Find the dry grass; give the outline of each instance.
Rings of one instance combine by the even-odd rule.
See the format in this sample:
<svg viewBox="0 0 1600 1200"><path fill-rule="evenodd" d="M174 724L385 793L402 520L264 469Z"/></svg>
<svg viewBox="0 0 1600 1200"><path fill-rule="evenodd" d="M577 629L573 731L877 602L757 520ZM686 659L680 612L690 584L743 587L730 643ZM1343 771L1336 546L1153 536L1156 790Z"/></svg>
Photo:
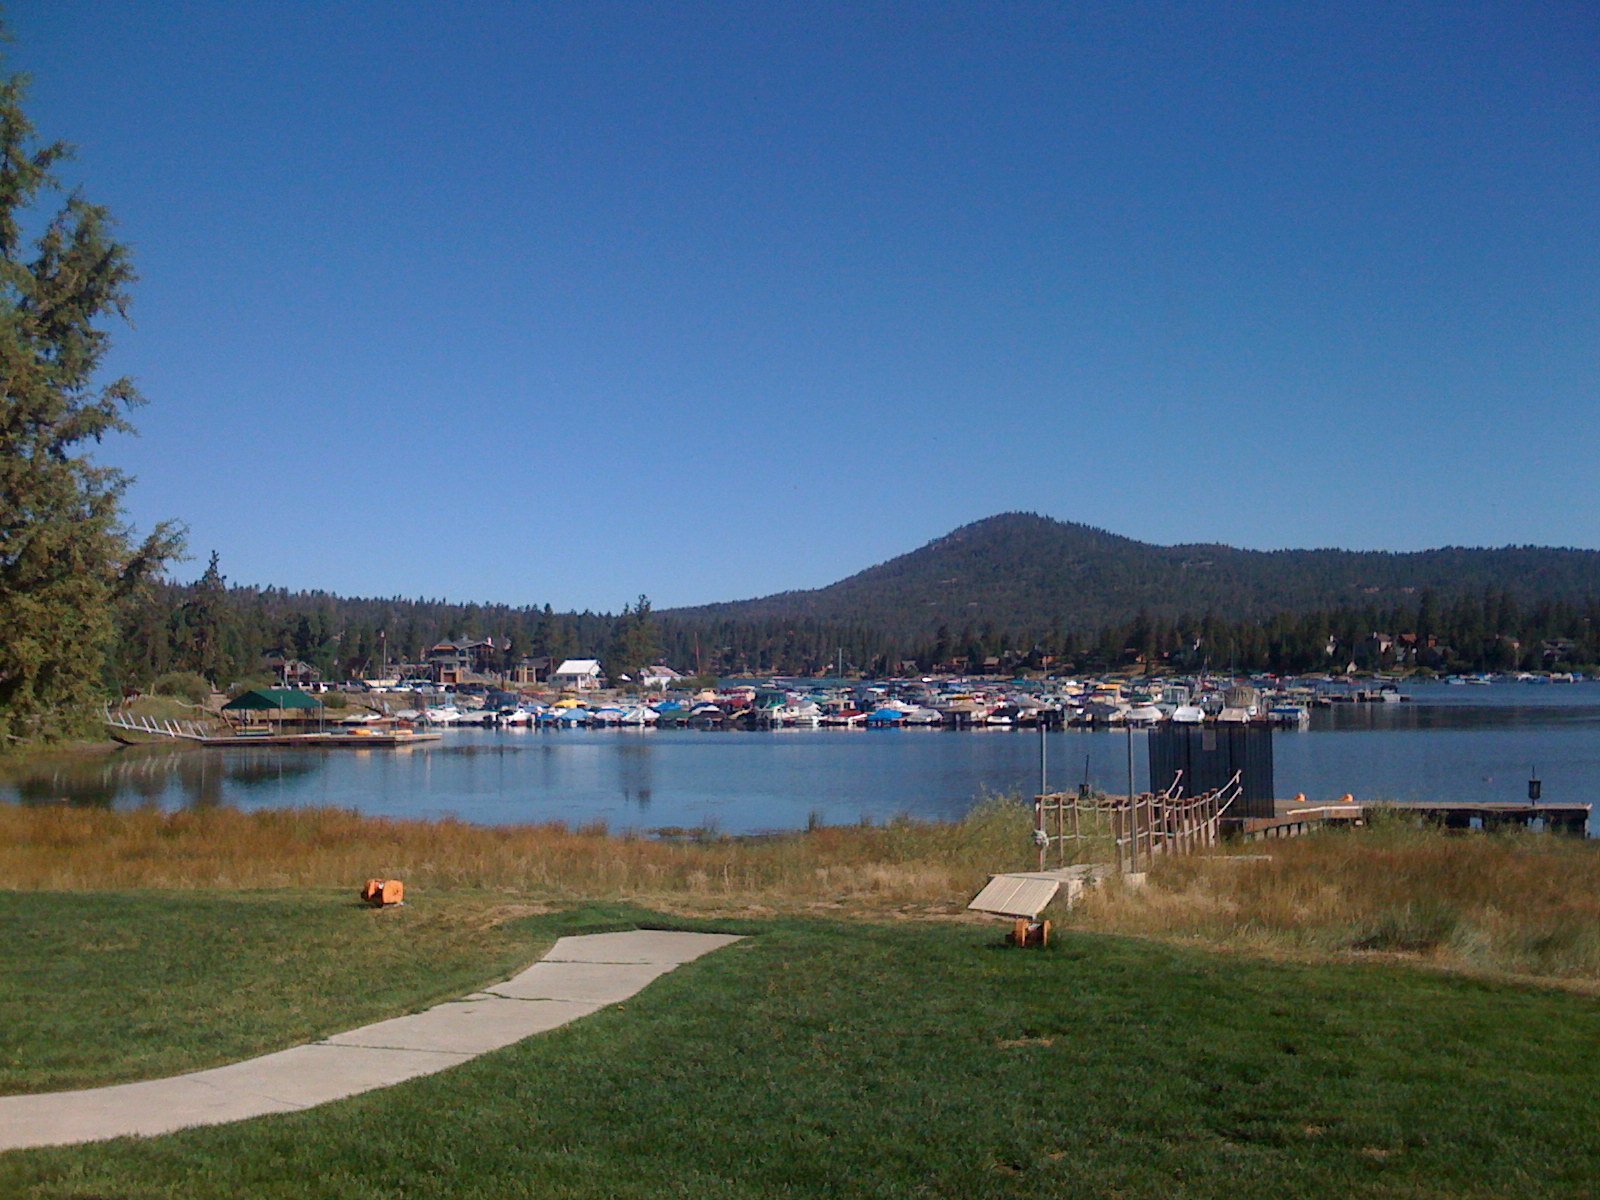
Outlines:
<svg viewBox="0 0 1600 1200"><path fill-rule="evenodd" d="M772 838L610 836L603 826L548 825L486 828L449 820L430 822L375 818L337 809L126 811L60 806L0 805L0 890L355 888L367 877L399 877L411 889L502 892L508 905L621 899L665 911L708 914L825 912L848 916L956 915L992 872L1032 868L1031 812L1015 801L993 800L958 822L895 821L884 825L831 826ZM1600 847L1593 842L1527 833L1458 836L1388 822L1371 828L1236 848L1236 853L1161 862L1143 890L1108 885L1057 917L1068 928L1126 934L1258 954L1314 959L1384 956L1455 970L1522 975L1600 987Z"/></svg>
<svg viewBox="0 0 1600 1200"><path fill-rule="evenodd" d="M695 911L790 911L823 906L870 913L921 908L957 911L992 872L1028 866L1031 812L1015 802L992 801L959 822L894 821L888 824L828 827L767 839L690 837L674 840L609 836L603 826L571 829L562 824L485 828L451 820L431 822L373 818L338 809L129 811L53 806L0 805L0 889L49 889L355 887L368 877L399 877L411 888L497 889L544 900L611 898Z"/></svg>
<svg viewBox="0 0 1600 1200"><path fill-rule="evenodd" d="M1527 833L1452 835L1395 821L1369 828L1241 847L1231 856L1174 860L1158 864L1145 888L1107 887L1063 917L1070 926L1298 957L1394 956L1450 969L1600 983L1600 848L1590 841Z"/></svg>

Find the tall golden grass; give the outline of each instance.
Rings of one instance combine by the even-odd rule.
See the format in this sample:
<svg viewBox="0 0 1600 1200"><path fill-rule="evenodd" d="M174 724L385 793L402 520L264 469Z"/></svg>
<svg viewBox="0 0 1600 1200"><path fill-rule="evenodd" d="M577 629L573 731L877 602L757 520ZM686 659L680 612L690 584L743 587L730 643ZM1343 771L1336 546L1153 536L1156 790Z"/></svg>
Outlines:
<svg viewBox="0 0 1600 1200"><path fill-rule="evenodd" d="M1239 847L1231 855L1174 859L1157 864L1144 888L1111 886L1093 894L1063 918L1069 926L1310 957L1401 956L1445 968L1600 982L1600 848L1595 842L1536 833L1450 834L1395 819L1372 827Z"/></svg>
<svg viewBox="0 0 1600 1200"><path fill-rule="evenodd" d="M341 809L281 809L245 812L229 808L118 811L84 807L0 805L0 889L357 887L366 877L400 877L409 888L500 889L551 900L594 898L631 899L659 906L754 910L829 907L873 911L909 907L956 910L996 871L1025 868L1031 855L1031 810L1013 801L994 800L957 822L894 821L883 825L827 826L789 835L751 839L690 836L675 840L609 835L603 826L532 825L486 828L452 820L422 821L372 817Z"/></svg>
<svg viewBox="0 0 1600 1200"><path fill-rule="evenodd" d="M356 888L368 877L398 877L410 888L494 891L533 901L630 900L666 911L948 915L958 913L990 874L1036 866L1029 807L996 798L956 822L895 821L880 825L827 826L769 838L612 836L601 826L533 825L487 828L452 820L424 821L371 817L340 809L194 809L175 812L0 804L0 889L105 890L136 888ZM1518 974L1600 985L1600 844L1530 833L1452 835L1391 820L1363 829L1233 848L1229 853L1159 860L1142 889L1111 882L1055 917L1067 927L1301 957L1401 957L1449 969Z"/></svg>

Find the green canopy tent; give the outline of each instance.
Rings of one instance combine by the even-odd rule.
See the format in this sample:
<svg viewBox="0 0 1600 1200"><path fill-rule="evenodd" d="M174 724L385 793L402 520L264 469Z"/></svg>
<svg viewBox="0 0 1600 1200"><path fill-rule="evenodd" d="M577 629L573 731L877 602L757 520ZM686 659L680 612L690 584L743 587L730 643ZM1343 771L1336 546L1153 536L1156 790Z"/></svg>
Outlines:
<svg viewBox="0 0 1600 1200"><path fill-rule="evenodd" d="M280 722L286 710L320 710L323 706L319 700L299 690L290 688L251 689L224 705L222 709L223 713L240 713L277 712Z"/></svg>

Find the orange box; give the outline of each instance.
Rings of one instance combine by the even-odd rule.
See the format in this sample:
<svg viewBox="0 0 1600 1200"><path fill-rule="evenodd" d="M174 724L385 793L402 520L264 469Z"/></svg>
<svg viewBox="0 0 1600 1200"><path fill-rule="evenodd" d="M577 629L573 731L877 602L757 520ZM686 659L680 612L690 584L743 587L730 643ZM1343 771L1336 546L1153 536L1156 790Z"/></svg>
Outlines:
<svg viewBox="0 0 1600 1200"><path fill-rule="evenodd" d="M404 888L403 881L393 880L369 879L362 890L362 899L371 905L379 907L403 903Z"/></svg>

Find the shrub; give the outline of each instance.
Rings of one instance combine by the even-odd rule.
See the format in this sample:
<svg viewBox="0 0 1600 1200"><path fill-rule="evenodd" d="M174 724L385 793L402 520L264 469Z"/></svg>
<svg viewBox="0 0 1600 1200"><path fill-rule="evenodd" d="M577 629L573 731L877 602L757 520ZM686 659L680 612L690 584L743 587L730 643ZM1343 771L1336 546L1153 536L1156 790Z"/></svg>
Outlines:
<svg viewBox="0 0 1600 1200"><path fill-rule="evenodd" d="M259 673L244 677L231 685L226 691L230 699L235 699L249 691L257 689L269 689L279 686L279 680L274 676L267 673Z"/></svg>
<svg viewBox="0 0 1600 1200"><path fill-rule="evenodd" d="M212 690L210 682L197 673L171 672L155 678L150 687L151 694L179 698L196 705L204 704L210 697Z"/></svg>

